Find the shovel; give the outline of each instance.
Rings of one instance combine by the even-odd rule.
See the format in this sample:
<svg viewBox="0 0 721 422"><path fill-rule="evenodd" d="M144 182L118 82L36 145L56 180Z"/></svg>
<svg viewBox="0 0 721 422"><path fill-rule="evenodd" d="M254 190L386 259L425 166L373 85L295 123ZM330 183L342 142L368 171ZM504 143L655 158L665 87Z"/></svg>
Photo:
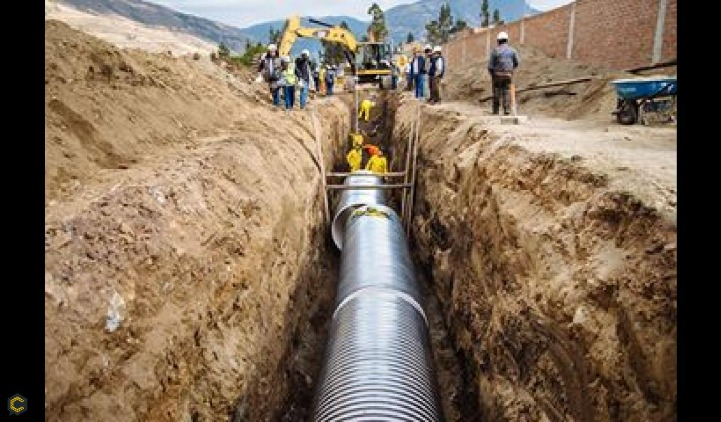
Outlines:
<svg viewBox="0 0 721 422"><path fill-rule="evenodd" d="M517 106L516 99L515 84L511 83L510 86L510 96L511 108L511 112L513 116L517 116Z"/></svg>

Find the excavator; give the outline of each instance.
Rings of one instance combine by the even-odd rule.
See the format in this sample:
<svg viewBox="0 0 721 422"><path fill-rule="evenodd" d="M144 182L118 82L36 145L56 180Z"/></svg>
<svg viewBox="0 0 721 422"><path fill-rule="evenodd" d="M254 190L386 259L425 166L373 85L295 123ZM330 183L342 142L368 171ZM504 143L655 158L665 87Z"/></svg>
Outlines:
<svg viewBox="0 0 721 422"><path fill-rule="evenodd" d="M377 83L381 90L388 85L391 75L391 49L389 44L374 40L369 32L369 42L358 42L352 32L338 25L333 25L314 19L309 19L310 22L322 27L314 28L302 27L299 16L294 15L287 19L281 37L279 48L280 56L289 55L291 48L298 38L313 38L343 45L345 54L351 68L352 75L357 76L359 84L366 84Z"/></svg>

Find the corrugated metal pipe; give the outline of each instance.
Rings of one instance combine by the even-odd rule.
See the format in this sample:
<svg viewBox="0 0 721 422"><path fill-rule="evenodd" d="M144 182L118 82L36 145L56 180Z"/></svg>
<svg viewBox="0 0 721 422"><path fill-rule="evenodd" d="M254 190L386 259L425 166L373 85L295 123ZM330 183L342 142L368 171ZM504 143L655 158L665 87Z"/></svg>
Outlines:
<svg viewBox="0 0 721 422"><path fill-rule="evenodd" d="M400 218L392 208L383 205L384 199L380 190L348 190L343 192L333 223L333 237L341 251L340 278L324 363L319 379L313 406L313 420L318 422L337 421L444 421L431 352L427 320ZM382 183L382 178L364 173L346 177L345 184L365 185Z"/></svg>

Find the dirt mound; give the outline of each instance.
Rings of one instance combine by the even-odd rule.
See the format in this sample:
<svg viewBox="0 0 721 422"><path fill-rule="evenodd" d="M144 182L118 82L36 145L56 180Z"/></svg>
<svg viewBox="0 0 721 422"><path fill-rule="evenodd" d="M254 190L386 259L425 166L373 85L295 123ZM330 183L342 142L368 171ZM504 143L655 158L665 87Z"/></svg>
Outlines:
<svg viewBox="0 0 721 422"><path fill-rule="evenodd" d="M315 369L303 363L318 360L326 309L323 304L332 301L331 255L324 252L319 166L315 138L317 127L325 144L334 146L347 132L347 110L337 98L314 101L315 111L281 114L272 107L264 86L248 84L212 62L123 50L54 21L46 21L45 44L46 71L45 370L45 408L47 420L279 420L291 396L308 403ZM312 113L317 113L319 125L312 124ZM323 158L331 166L329 150Z"/></svg>
<svg viewBox="0 0 721 422"><path fill-rule="evenodd" d="M616 108L616 96L610 81L621 78L635 77L632 74L584 64L573 60L549 57L538 49L526 46L516 47L519 52L521 63L514 80L517 91L535 85L592 76L593 81L557 87L547 88L518 93L519 113L524 114L534 113L568 119L579 119L610 120L612 111ZM487 69L488 57L470 60L456 68L451 68L446 78L444 96L449 100L458 100L469 101L479 104L478 100L492 95L491 82ZM674 69L659 69L646 74L668 74ZM488 100L479 105L490 109L492 103Z"/></svg>
<svg viewBox="0 0 721 422"><path fill-rule="evenodd" d="M81 180L92 176L100 170L130 167L145 155L156 153L160 148L185 143L190 147L193 139L230 126L233 117L253 108L248 102L240 102L239 97L251 100L262 98L262 87L242 83L209 61L153 54L140 51L125 51L78 31L59 21L46 21L45 43L46 143L45 147L46 169L46 191L49 198L72 188Z"/></svg>
<svg viewBox="0 0 721 422"><path fill-rule="evenodd" d="M187 33L154 27L137 22L115 14L95 14L82 11L75 8L68 4L56 1L45 0L45 19L62 21L77 29L92 35L123 48L133 48L157 53L170 51L177 55L190 55L197 53L207 56L212 52L217 50L217 45Z"/></svg>

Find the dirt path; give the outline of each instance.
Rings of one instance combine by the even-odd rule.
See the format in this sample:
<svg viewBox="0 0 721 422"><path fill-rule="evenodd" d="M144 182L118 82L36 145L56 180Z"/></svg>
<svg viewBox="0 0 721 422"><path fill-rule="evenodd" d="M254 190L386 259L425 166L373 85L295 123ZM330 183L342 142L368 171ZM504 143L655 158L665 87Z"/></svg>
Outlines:
<svg viewBox="0 0 721 422"><path fill-rule="evenodd" d="M518 125L502 124L500 119L491 115L483 108L464 102L448 102L428 109L429 113L443 116L456 115L464 120L463 127L456 129L453 133L460 133L465 129L478 125L493 133L498 140L498 145L512 144L537 153L557 154L564 159L577 163L607 178L611 188L632 194L660 212L671 221L676 221L677 166L677 133L675 125L644 126L640 125L621 125L612 120L610 114L608 119L590 119L568 120L531 113L525 116L529 119Z"/></svg>

